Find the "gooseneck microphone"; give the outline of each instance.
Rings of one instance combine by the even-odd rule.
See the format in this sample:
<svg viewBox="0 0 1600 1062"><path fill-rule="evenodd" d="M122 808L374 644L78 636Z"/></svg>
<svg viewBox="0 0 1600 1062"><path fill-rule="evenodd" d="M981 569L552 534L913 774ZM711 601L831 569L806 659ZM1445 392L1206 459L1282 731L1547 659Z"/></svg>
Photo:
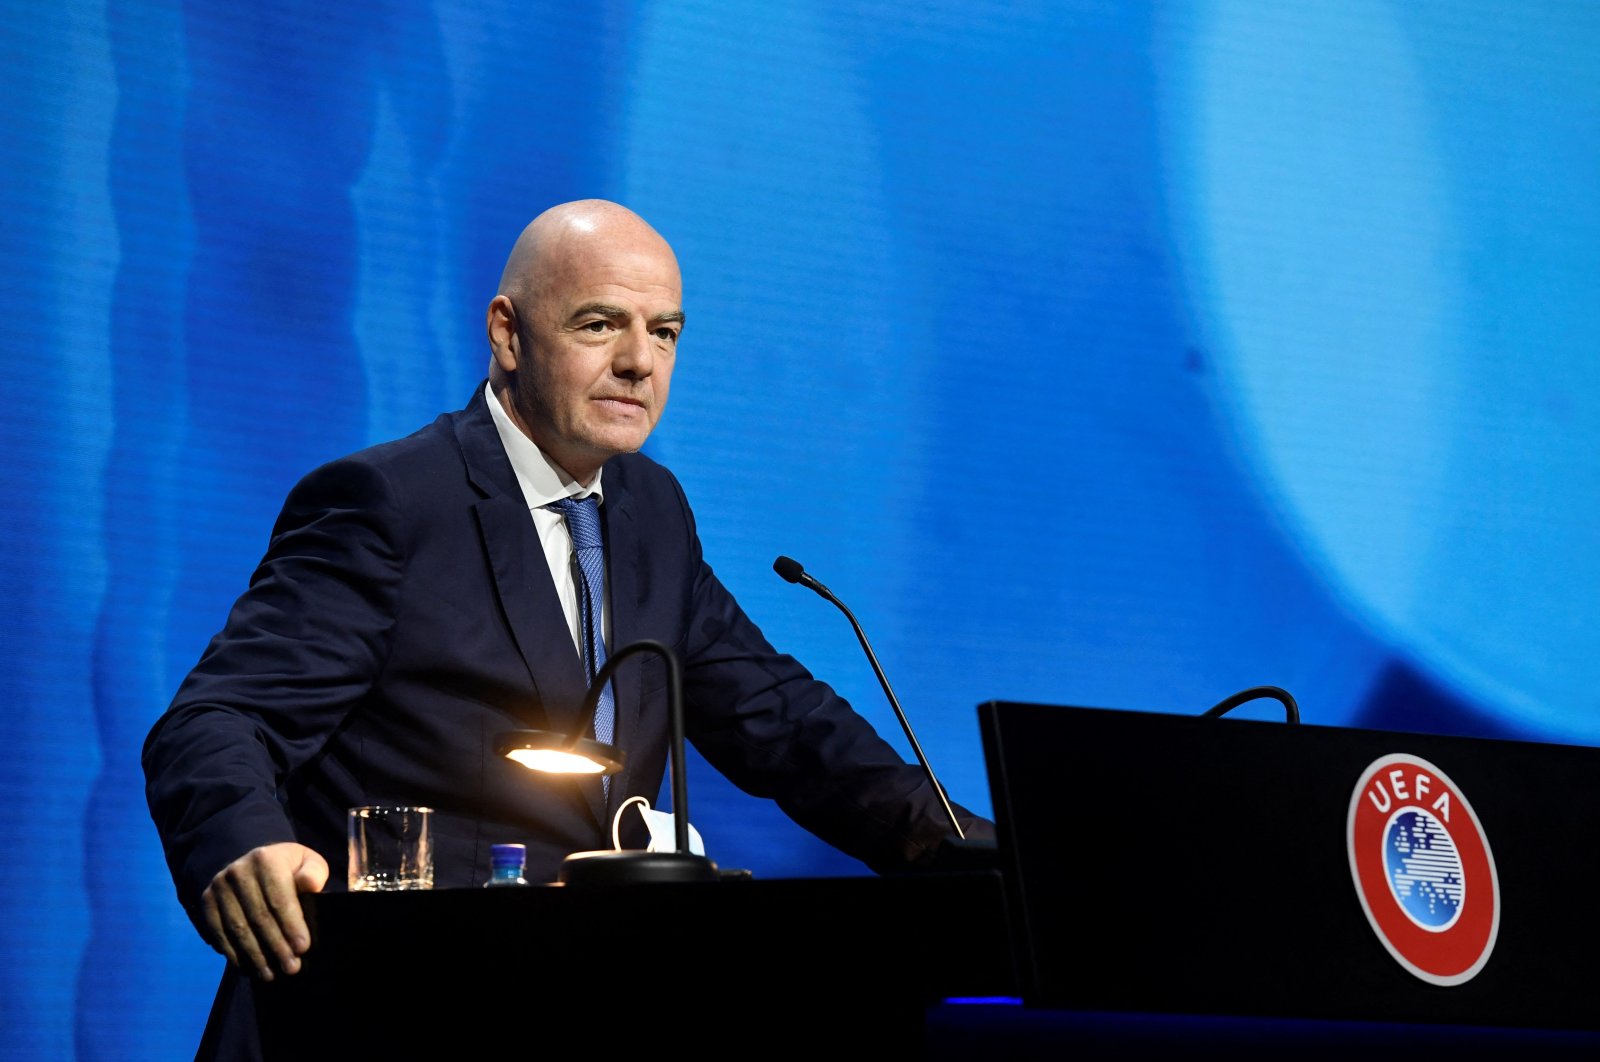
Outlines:
<svg viewBox="0 0 1600 1062"><path fill-rule="evenodd" d="M849 620L885 694L909 742L933 789L939 798L958 838L965 841L965 835L942 787L938 781L914 734L906 715L891 688L861 626L849 609L837 597L815 578L805 572L800 563L786 556L778 556L773 565L774 571L787 582L806 586L836 606Z"/></svg>

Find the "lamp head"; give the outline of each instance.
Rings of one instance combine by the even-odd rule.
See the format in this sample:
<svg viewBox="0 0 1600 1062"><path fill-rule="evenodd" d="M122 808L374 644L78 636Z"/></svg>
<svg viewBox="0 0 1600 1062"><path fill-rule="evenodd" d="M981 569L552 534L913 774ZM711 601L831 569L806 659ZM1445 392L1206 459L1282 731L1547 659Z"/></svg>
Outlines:
<svg viewBox="0 0 1600 1062"><path fill-rule="evenodd" d="M496 740L496 753L531 769L547 773L612 775L621 771L625 764L625 754L619 747L586 738L573 738L567 735L548 731L524 730L501 733Z"/></svg>
<svg viewBox="0 0 1600 1062"><path fill-rule="evenodd" d="M690 851L688 835L688 808L685 743L680 664L671 648L657 640L638 640L607 656L585 696L576 731L580 735L590 729L601 690L622 660L645 651L660 656L667 665L670 750L676 851L607 850L569 853L558 875L561 884L578 883L614 884L654 882L718 881L721 874L712 860ZM591 739L542 731L512 731L496 737L496 752L535 770L612 774L624 769L623 750Z"/></svg>

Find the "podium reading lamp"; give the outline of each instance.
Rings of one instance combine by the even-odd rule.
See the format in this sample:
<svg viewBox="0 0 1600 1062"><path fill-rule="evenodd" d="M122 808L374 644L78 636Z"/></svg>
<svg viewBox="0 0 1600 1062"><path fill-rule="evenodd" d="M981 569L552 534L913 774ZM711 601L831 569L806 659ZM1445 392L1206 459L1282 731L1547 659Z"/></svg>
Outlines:
<svg viewBox="0 0 1600 1062"><path fill-rule="evenodd" d="M668 668L672 807L674 822L675 851L605 850L573 853L565 858L557 878L564 884L613 884L712 881L721 880L717 865L705 856L693 854L688 841L688 806L686 772L686 742L682 701L680 665L671 649L658 641L640 639L608 657L585 696L578 723L570 735L547 731L529 730L508 732L497 737L496 752L531 769L550 773L615 774L623 768L625 758L622 749L582 736L589 732L601 693L621 661L647 651L663 657Z"/></svg>

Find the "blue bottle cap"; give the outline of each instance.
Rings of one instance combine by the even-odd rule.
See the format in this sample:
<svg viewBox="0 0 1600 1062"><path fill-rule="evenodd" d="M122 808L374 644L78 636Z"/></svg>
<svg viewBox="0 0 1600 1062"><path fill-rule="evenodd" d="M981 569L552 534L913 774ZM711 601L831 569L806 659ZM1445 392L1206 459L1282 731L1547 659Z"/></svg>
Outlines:
<svg viewBox="0 0 1600 1062"><path fill-rule="evenodd" d="M525 863L526 846L520 843L514 844L493 844L491 851L492 865L496 867L522 867Z"/></svg>

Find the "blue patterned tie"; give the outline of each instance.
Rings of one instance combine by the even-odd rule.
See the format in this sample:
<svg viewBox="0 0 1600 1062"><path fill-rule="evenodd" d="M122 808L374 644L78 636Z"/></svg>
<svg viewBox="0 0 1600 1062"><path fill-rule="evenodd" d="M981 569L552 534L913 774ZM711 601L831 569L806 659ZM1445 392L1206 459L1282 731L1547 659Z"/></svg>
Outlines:
<svg viewBox="0 0 1600 1062"><path fill-rule="evenodd" d="M601 596L605 559L596 495L581 498L564 498L546 507L561 512L565 518L572 540L579 571L578 594L586 680L590 685L607 658L601 620ZM611 683L607 682L599 696L594 719L594 734L597 741L608 744L612 743L615 711ZM609 775L602 778L604 791L609 799Z"/></svg>

